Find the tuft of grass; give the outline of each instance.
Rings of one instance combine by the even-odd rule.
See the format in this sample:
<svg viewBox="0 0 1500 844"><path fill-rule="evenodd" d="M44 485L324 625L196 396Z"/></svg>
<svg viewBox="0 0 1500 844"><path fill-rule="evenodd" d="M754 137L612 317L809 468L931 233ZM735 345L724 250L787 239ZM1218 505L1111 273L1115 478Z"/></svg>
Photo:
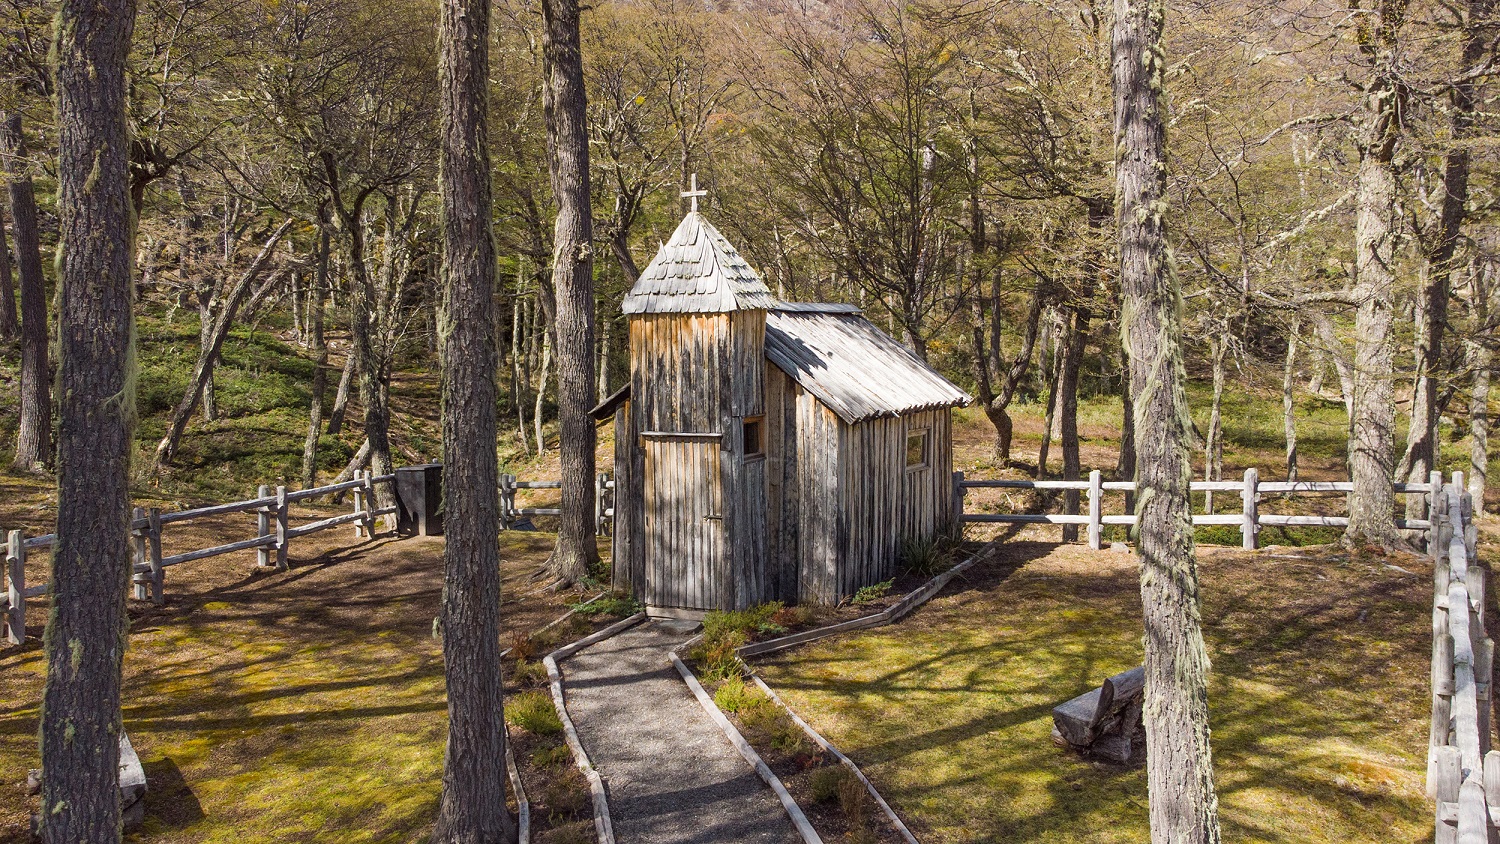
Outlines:
<svg viewBox="0 0 1500 844"><path fill-rule="evenodd" d="M863 605L876 601L888 594L894 585L894 578L885 581L860 588L852 598L852 603L856 605Z"/></svg>
<svg viewBox="0 0 1500 844"><path fill-rule="evenodd" d="M856 779L851 771L844 765L835 763L813 770L809 776L809 788L813 802L818 803L828 802L839 799L843 783L847 780Z"/></svg>
<svg viewBox="0 0 1500 844"><path fill-rule="evenodd" d="M505 717L507 722L514 726L534 735L541 736L554 735L562 732L563 727L550 696L546 691L537 690L519 693L505 703Z"/></svg>
<svg viewBox="0 0 1500 844"><path fill-rule="evenodd" d="M624 618L636 614L644 608L635 598L621 593L616 592L604 596L590 603L582 602L569 606L573 611L579 615L590 617L599 616L612 616Z"/></svg>
<svg viewBox="0 0 1500 844"><path fill-rule="evenodd" d="M740 676L733 676L722 682L714 693L715 704L723 711L731 713L739 713L763 700L768 700L762 691L746 683Z"/></svg>
<svg viewBox="0 0 1500 844"><path fill-rule="evenodd" d="M537 748L531 755L531 763L537 767L544 768L566 764L570 764L572 760L571 750L564 744L555 744Z"/></svg>
<svg viewBox="0 0 1500 844"><path fill-rule="evenodd" d="M904 570L915 576L930 577L937 574L943 569L946 556L942 551L940 544L935 538L923 537L903 540L900 546L898 559Z"/></svg>

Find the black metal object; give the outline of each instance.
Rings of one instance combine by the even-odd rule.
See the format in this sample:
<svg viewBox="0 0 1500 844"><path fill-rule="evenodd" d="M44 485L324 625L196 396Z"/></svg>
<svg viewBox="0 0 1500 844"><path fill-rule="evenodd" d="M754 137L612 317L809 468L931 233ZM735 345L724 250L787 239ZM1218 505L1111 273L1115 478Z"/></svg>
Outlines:
<svg viewBox="0 0 1500 844"><path fill-rule="evenodd" d="M402 535L441 536L443 529L442 464L432 463L395 469L395 487L398 506L397 532Z"/></svg>

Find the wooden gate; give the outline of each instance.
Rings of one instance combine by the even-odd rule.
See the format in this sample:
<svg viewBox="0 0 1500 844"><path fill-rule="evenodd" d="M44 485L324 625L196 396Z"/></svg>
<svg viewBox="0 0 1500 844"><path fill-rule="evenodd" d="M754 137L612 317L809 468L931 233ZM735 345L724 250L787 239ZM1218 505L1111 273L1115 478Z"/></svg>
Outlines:
<svg viewBox="0 0 1500 844"><path fill-rule="evenodd" d="M694 610L716 609L728 605L724 531L719 435L648 433L644 435L645 575L644 599L648 607Z"/></svg>

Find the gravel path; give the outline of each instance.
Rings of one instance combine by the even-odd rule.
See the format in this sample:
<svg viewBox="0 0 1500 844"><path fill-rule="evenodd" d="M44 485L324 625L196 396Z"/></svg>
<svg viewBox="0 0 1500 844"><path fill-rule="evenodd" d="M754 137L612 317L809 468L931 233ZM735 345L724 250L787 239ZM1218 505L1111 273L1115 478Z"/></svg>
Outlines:
<svg viewBox="0 0 1500 844"><path fill-rule="evenodd" d="M681 842L744 842L790 844L801 841L777 799L708 717L669 662L667 652L690 636L650 622L588 648L562 663L569 711L588 755L606 782L615 834L620 844L674 844Z"/></svg>

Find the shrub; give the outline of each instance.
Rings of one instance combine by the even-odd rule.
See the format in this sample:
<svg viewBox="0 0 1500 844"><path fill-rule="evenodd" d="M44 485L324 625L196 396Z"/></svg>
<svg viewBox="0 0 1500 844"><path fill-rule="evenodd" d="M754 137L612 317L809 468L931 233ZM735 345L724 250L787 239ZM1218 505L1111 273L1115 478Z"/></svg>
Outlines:
<svg viewBox="0 0 1500 844"><path fill-rule="evenodd" d="M512 677L514 685L520 688L526 688L546 685L549 679L545 666L539 662L529 662L524 659L518 659L512 671Z"/></svg>
<svg viewBox="0 0 1500 844"><path fill-rule="evenodd" d="M850 828L848 836L849 840L856 842L872 841L876 839L870 827L871 813L871 803L868 791L859 779L851 773L837 784L837 798Z"/></svg>
<svg viewBox="0 0 1500 844"><path fill-rule="evenodd" d="M768 701L765 695L757 688L745 683L741 676L733 676L724 681L715 692L714 697L715 704L723 711L733 713L738 713L762 701Z"/></svg>
<svg viewBox="0 0 1500 844"><path fill-rule="evenodd" d="M930 577L942 571L945 559L938 542L931 538L910 538L902 541L899 553L899 559L905 571L915 576Z"/></svg>
<svg viewBox="0 0 1500 844"><path fill-rule="evenodd" d="M785 607L775 612L770 619L771 623L786 629L808 625L814 622L816 618L816 612L809 606L798 605L791 607Z"/></svg>
<svg viewBox="0 0 1500 844"><path fill-rule="evenodd" d="M537 642L527 633L518 631L512 637L510 645L510 654L520 662L531 658L537 653Z"/></svg>
<svg viewBox="0 0 1500 844"><path fill-rule="evenodd" d="M878 600L888 594L894 584L894 579L893 579L863 587L856 592L852 599L853 604L862 605Z"/></svg>
<svg viewBox="0 0 1500 844"><path fill-rule="evenodd" d="M553 735L561 732L563 728L550 696L546 691L537 690L520 693L505 703L505 715L507 722L516 727L538 736Z"/></svg>
<svg viewBox="0 0 1500 844"><path fill-rule="evenodd" d="M711 683L737 676L740 672L735 652L757 634L775 635L786 630L772 620L784 607L780 602L772 602L741 611L710 611L703 620L704 632L701 642L690 651L689 657L698 664L704 680Z"/></svg>
<svg viewBox="0 0 1500 844"><path fill-rule="evenodd" d="M555 744L555 745L540 747L533 751L530 758L533 765L540 768L546 768L562 764L571 763L571 752L565 744Z"/></svg>
<svg viewBox="0 0 1500 844"><path fill-rule="evenodd" d="M586 779L581 771L575 766L568 766L555 769L540 790L539 801L546 807L549 818L553 820L569 818L589 812L591 797Z"/></svg>
<svg viewBox="0 0 1500 844"><path fill-rule="evenodd" d="M854 779L852 772L844 765L835 763L817 769L811 772L809 779L809 786L813 802L818 803L828 802L837 799L840 795L843 782L849 779Z"/></svg>
<svg viewBox="0 0 1500 844"><path fill-rule="evenodd" d="M786 712L763 694L756 700L747 703L737 714L747 730L756 738L754 743L767 744L774 749L794 756L808 750L805 734Z"/></svg>

